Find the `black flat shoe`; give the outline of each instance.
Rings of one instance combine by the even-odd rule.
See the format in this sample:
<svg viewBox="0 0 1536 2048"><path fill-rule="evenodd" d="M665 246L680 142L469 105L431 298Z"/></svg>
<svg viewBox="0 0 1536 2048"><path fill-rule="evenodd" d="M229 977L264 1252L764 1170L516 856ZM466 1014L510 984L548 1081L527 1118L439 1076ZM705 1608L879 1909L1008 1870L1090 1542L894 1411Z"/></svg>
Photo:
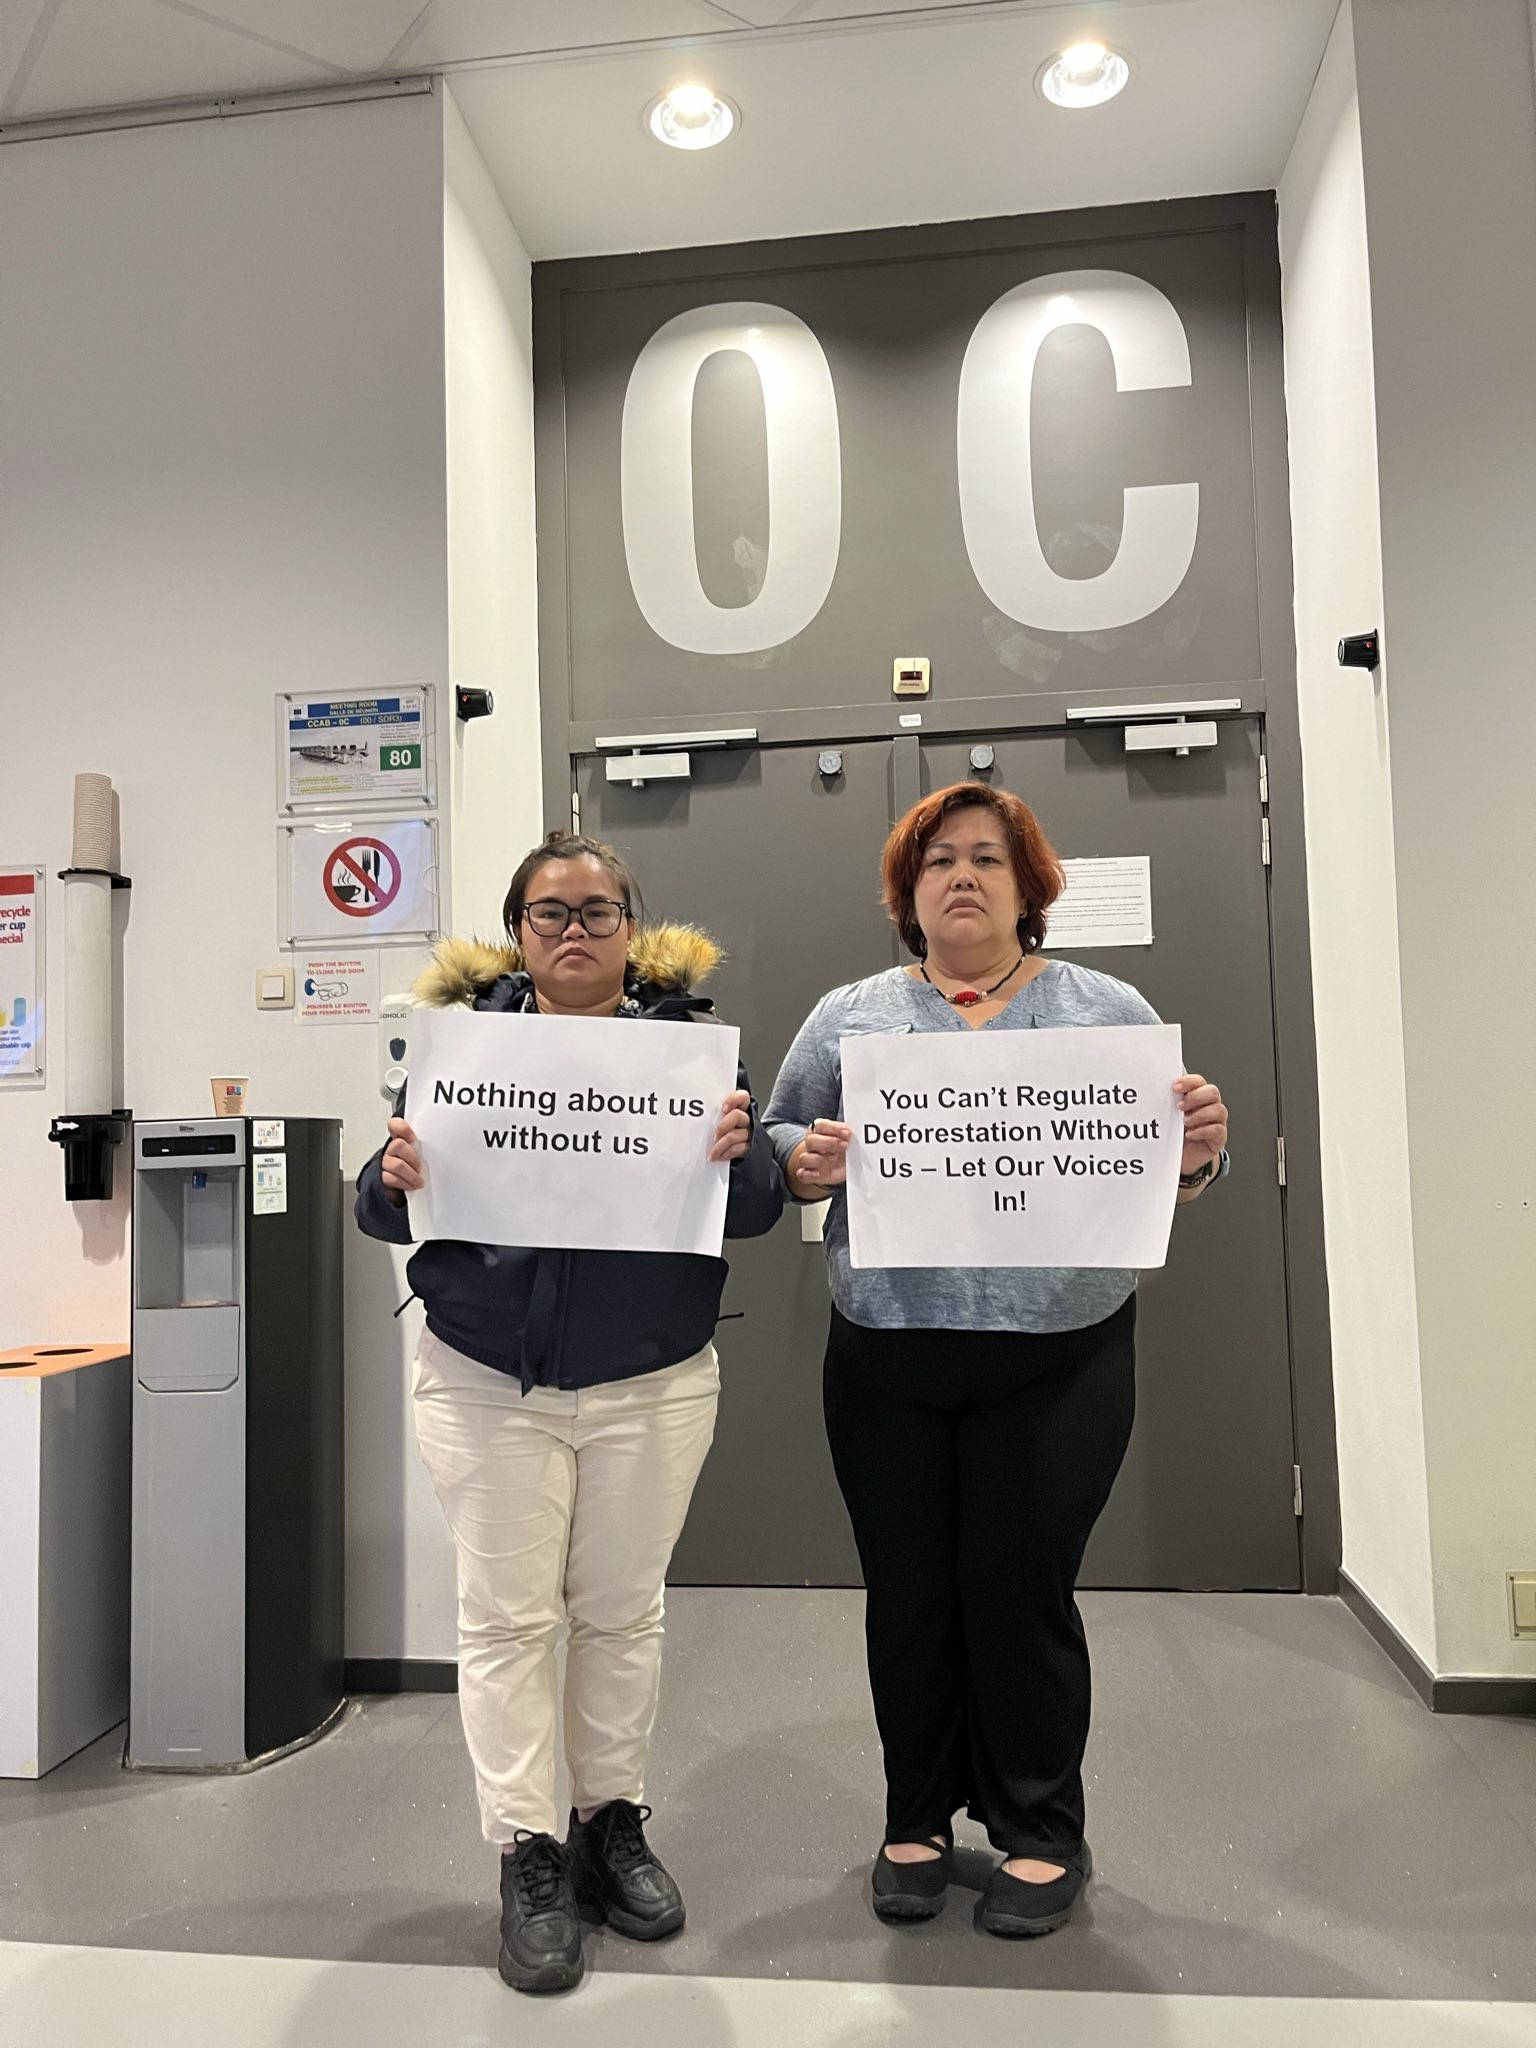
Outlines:
<svg viewBox="0 0 1536 2048"><path fill-rule="evenodd" d="M501 1942L497 1968L504 1983L524 1993L553 1993L568 1990L580 1980L584 1969L580 1921L562 1847L548 1834L519 1833L515 1851L503 1855L501 1865Z"/></svg>
<svg viewBox="0 0 1536 2048"><path fill-rule="evenodd" d="M637 1941L656 1941L679 1931L686 1921L685 1905L676 1882L646 1842L643 1823L650 1818L651 1809L618 1799L599 1808L585 1824L572 1812L566 1848L577 1903L583 1919Z"/></svg>
<svg viewBox="0 0 1536 2048"><path fill-rule="evenodd" d="M874 1913L884 1921L899 1923L921 1921L936 1917L943 1909L952 1874L952 1843L943 1847L934 1859L908 1863L891 1861L883 1844L872 1869L872 1900Z"/></svg>
<svg viewBox="0 0 1536 2048"><path fill-rule="evenodd" d="M976 1907L976 1923L979 1929L1004 1938L1032 1938L1055 1932L1071 1917L1093 1873L1092 1854L1086 1842L1072 1855L1059 1855L1053 1851L1041 1855L1038 1860L1065 1863L1064 1875L1048 1883L1032 1883L1009 1875L1000 1864Z"/></svg>

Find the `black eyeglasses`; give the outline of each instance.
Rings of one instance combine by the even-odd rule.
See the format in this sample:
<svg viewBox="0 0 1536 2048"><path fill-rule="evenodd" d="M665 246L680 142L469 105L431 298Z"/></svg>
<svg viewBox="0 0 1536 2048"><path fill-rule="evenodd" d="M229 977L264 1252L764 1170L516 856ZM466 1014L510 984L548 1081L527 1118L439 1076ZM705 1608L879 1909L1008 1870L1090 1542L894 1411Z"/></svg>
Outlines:
<svg viewBox="0 0 1536 2048"><path fill-rule="evenodd" d="M631 913L628 904L608 899L592 899L577 908L555 899L542 899L525 905L523 913L532 929L541 937L552 938L564 935L573 919L579 920L586 933L594 937L612 937Z"/></svg>

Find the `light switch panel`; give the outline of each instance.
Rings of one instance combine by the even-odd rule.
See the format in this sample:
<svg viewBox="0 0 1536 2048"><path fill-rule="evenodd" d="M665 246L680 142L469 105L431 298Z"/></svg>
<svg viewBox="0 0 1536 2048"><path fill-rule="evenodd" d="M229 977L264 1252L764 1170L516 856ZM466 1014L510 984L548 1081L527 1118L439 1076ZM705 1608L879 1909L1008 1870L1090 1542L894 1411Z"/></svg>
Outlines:
<svg viewBox="0 0 1536 2048"><path fill-rule="evenodd" d="M256 1007L260 1010L292 1009L294 1005L294 987L292 970L287 968L258 969L255 979L255 993Z"/></svg>

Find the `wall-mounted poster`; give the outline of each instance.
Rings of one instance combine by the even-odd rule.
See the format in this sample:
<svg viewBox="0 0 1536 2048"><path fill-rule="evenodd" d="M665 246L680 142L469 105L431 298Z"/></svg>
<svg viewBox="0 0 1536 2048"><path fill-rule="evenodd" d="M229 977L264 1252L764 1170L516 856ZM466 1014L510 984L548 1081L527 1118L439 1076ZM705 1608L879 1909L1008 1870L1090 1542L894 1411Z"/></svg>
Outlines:
<svg viewBox="0 0 1536 2048"><path fill-rule="evenodd" d="M0 867L0 1080L36 1080L43 1074L43 960L44 870L39 866Z"/></svg>
<svg viewBox="0 0 1536 2048"><path fill-rule="evenodd" d="M379 965L377 955L362 949L349 952L311 953L300 957L296 972L296 1021L301 1024L377 1023L379 1018Z"/></svg>
<svg viewBox="0 0 1536 2048"><path fill-rule="evenodd" d="M435 799L432 692L426 685L379 693L334 693L324 696L281 695L278 699L281 807L289 810L353 805L361 801L432 803Z"/></svg>
<svg viewBox="0 0 1536 2048"><path fill-rule="evenodd" d="M285 842L280 879L285 892L284 920L278 936L285 945L348 942L352 945L436 937L439 921L436 819L368 817L359 821L298 824L280 827L280 840Z"/></svg>

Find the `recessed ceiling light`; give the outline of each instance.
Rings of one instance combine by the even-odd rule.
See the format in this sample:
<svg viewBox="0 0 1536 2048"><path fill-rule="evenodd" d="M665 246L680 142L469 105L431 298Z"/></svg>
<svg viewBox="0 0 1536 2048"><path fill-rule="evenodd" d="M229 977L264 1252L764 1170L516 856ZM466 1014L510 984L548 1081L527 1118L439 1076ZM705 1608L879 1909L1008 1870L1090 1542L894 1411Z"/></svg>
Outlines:
<svg viewBox="0 0 1536 2048"><path fill-rule="evenodd" d="M644 123L652 136L671 147L688 150L706 149L725 141L741 124L740 108L732 101L700 84L683 84L656 98L645 108Z"/></svg>
<svg viewBox="0 0 1536 2048"><path fill-rule="evenodd" d="M1128 81L1129 67L1124 57L1093 40L1073 45L1043 65L1036 78L1036 88L1050 103L1077 110L1098 105L1118 95Z"/></svg>

